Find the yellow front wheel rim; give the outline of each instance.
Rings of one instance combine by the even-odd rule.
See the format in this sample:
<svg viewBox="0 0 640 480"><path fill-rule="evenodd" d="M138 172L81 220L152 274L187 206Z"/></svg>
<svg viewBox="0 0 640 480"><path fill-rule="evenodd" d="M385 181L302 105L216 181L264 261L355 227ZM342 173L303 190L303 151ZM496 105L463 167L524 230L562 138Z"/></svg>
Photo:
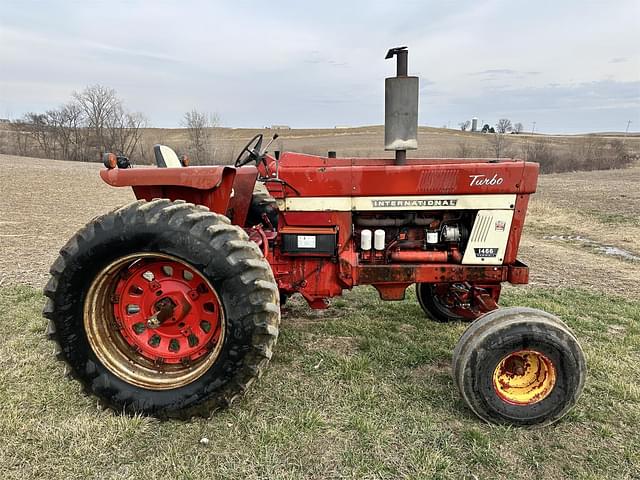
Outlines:
<svg viewBox="0 0 640 480"><path fill-rule="evenodd" d="M556 384L556 370L554 365L548 357L536 351L530 350L521 350L509 354L502 359L495 368L493 376L493 385L498 396L507 403L518 405L530 405L540 402L550 394Z"/></svg>

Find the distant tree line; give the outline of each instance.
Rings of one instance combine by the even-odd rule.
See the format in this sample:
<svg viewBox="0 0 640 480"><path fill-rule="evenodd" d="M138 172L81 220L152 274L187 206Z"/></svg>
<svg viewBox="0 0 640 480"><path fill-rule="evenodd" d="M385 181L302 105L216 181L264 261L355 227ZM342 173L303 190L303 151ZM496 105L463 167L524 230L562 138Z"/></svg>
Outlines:
<svg viewBox="0 0 640 480"><path fill-rule="evenodd" d="M494 128L488 124L484 124L480 131L482 133L502 133L502 134L510 132L512 133L519 134L523 132L524 128L523 124L519 122L512 124L511 120L506 118L500 118ZM471 121L467 120L458 124L462 131L467 131L471 125Z"/></svg>
<svg viewBox="0 0 640 480"><path fill-rule="evenodd" d="M0 153L77 161L100 161L102 152L113 152L127 156L137 163L154 163L153 144L171 142L160 132L151 131L143 132L149 123L142 113L129 111L115 90L101 85L92 85L79 92L74 92L69 101L57 108L41 112L30 112L17 119L10 121L7 127L0 128ZM218 114L204 112L193 109L184 114L180 122L186 134L175 137L169 146L189 155L194 164L208 164L216 162L217 153L214 138L215 127L219 126Z"/></svg>
<svg viewBox="0 0 640 480"><path fill-rule="evenodd" d="M21 118L10 122L13 140L9 144L15 151L9 153L79 161L98 160L101 152L109 151L130 155L136 150L141 139L142 129L148 124L145 116L141 113L128 111L114 89L99 85L92 85L79 92L74 92L70 100L58 108L49 110L42 113L30 112Z"/></svg>
<svg viewBox="0 0 640 480"><path fill-rule="evenodd" d="M587 171L625 168L640 160L640 156L626 145L623 140L598 137L594 135L573 138L568 141L558 141L543 135L538 137L516 140L509 135L497 132L482 137L486 142L472 142L469 137L460 137L454 156L465 158L515 158L539 163L541 173L556 173L572 171ZM440 156L449 156L447 151Z"/></svg>

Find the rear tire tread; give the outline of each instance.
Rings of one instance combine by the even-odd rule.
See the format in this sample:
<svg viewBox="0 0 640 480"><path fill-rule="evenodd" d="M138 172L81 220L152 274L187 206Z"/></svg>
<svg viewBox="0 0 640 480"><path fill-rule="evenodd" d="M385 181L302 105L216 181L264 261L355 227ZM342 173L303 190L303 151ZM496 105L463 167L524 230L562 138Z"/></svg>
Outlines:
<svg viewBox="0 0 640 480"><path fill-rule="evenodd" d="M86 393L93 395L96 385L110 381L104 374L90 367L88 359L83 372L77 372L67 357L59 337L64 325L66 313L70 308L59 288L62 279L70 265L86 245L97 242L95 230L122 229L128 231L134 230L142 225L151 225L162 222L191 235L196 235L198 239L213 248L220 249L222 258L226 259L226 265L205 265L203 274L211 278L216 276L215 268L222 267L231 284L250 288L253 294L243 294L247 301L247 312L236 321L244 326L246 320L254 333L247 348L231 344L228 361L237 363L232 377L214 393L200 403L175 410L168 408L146 412L161 418L174 418L209 417L212 412L229 405L246 391L249 385L262 375L277 341L280 319L278 290L270 267L257 246L251 241L243 230L231 225L226 217L209 211L204 207L180 201L170 201L166 199L156 199L148 202L140 200L121 207L92 221L66 243L51 269L51 276L44 290L44 295L48 298L42 314L50 320L45 334L56 344L56 358L64 363L71 373L80 380ZM133 414L141 410L130 407L136 402L125 390L110 398L98 397L99 403L104 407ZM232 360L235 351L239 354L236 359Z"/></svg>

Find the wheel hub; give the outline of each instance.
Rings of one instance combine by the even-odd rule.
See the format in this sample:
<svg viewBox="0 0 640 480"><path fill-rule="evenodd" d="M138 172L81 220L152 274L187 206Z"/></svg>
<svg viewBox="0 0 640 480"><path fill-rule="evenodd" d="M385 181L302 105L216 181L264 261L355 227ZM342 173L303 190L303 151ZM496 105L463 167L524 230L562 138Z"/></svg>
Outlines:
<svg viewBox="0 0 640 480"><path fill-rule="evenodd" d="M174 364L179 363L188 364L195 361L213 349L219 340L220 330L220 306L216 295L196 271L179 262L167 260L140 260L122 272L115 288L115 297L118 301L113 304L113 312L121 334L131 348L147 359L157 363Z"/></svg>
<svg viewBox="0 0 640 480"><path fill-rule="evenodd" d="M508 403L516 405L530 405L540 402L550 394L556 384L556 370L550 359L541 353L531 350L521 350L512 353L503 358L495 368L493 376L493 385L498 396Z"/></svg>

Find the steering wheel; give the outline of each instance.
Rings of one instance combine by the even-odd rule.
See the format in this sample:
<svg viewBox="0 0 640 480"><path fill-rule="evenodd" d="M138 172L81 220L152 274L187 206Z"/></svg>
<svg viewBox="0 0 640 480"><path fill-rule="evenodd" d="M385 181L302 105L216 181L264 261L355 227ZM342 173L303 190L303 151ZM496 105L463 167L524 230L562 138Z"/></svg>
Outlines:
<svg viewBox="0 0 640 480"><path fill-rule="evenodd" d="M235 168L240 167L245 165L253 161L258 162L263 139L263 134L257 134L247 143L241 151L237 158L235 162ZM253 144L253 148L249 148L252 146Z"/></svg>

